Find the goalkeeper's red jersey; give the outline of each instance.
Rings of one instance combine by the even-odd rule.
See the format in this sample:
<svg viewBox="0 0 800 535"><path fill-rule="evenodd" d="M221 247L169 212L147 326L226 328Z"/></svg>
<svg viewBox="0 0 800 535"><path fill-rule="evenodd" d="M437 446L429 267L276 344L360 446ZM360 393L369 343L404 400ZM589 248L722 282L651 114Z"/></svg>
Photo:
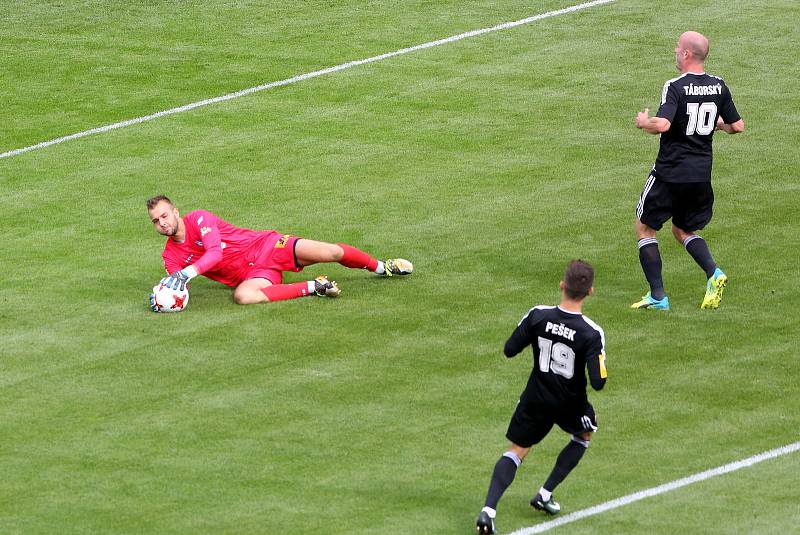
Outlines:
<svg viewBox="0 0 800 535"><path fill-rule="evenodd" d="M186 230L184 242L178 242L171 238L167 240L162 256L167 273L173 273L190 265L194 265L199 274L234 288L244 281L263 248L273 248L283 235L273 230L257 231L233 226L210 212L203 210L190 211L183 218Z"/></svg>

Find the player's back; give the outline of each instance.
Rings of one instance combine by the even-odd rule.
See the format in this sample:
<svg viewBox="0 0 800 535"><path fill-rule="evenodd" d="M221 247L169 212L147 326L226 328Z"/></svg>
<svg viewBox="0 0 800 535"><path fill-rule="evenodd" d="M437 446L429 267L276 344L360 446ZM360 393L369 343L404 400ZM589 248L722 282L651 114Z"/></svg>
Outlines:
<svg viewBox="0 0 800 535"><path fill-rule="evenodd" d="M586 399L586 366L588 360L603 358L604 348L604 333L600 327L581 313L570 312L556 306L537 306L530 310L520 323L506 345L506 355L515 354L525 345L531 344L534 356L532 372L525 390L521 398L521 402L556 406L564 404L583 403Z"/></svg>
<svg viewBox="0 0 800 535"><path fill-rule="evenodd" d="M657 178L666 182L702 182L711 180L712 156L712 141L718 116L722 116L725 122L733 122L739 119L728 88L721 78L705 73L686 73L676 78L668 81L664 84L658 116L670 120L671 125L668 131L661 134L660 150L654 168L654 173Z"/></svg>

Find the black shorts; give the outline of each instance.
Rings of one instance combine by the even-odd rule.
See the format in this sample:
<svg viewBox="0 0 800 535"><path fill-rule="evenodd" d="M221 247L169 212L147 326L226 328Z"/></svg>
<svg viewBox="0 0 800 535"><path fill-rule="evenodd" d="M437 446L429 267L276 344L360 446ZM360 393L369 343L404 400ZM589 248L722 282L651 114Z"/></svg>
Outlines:
<svg viewBox="0 0 800 535"><path fill-rule="evenodd" d="M714 197L711 182L675 183L661 181L650 175L643 189L637 208L637 216L640 221L655 230L660 230L665 222L671 218L674 225L687 232L692 232L704 228L711 220Z"/></svg>
<svg viewBox="0 0 800 535"><path fill-rule="evenodd" d="M587 432L595 432L598 428L595 413L591 404L587 401L585 405L572 407L564 406L558 408L532 405L518 404L509 424L506 436L510 441L519 446L527 448L539 443L550 431L555 423L568 434L577 435Z"/></svg>

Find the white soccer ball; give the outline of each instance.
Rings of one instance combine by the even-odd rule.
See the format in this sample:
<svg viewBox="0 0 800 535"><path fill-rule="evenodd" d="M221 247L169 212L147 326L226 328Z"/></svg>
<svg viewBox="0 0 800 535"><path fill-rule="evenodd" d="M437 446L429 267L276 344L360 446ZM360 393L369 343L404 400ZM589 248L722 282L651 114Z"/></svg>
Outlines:
<svg viewBox="0 0 800 535"><path fill-rule="evenodd" d="M182 290L174 290L163 284L160 283L153 287L154 303L157 312L167 313L172 312L178 312L184 310L188 304L189 300L189 295L188 288Z"/></svg>

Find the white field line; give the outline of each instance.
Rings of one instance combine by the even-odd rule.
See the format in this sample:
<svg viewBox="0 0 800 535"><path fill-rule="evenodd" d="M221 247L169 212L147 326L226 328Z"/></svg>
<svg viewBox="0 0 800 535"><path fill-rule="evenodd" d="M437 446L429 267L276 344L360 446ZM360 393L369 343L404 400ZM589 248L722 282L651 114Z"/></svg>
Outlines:
<svg viewBox="0 0 800 535"><path fill-rule="evenodd" d="M800 441L792 444L764 452L748 458L705 471L655 487L647 489L588 508L574 512L558 519L542 523L535 526L520 529L511 533L510 535L530 535L547 531L553 528L624 506L637 501L664 493L714 477L749 467L755 464L800 450Z"/></svg>
<svg viewBox="0 0 800 535"><path fill-rule="evenodd" d="M594 0L565 8L544 13L515 21L503 23L490 27L471 31L382 54L364 59L352 61L323 69L252 87L235 92L195 102L178 107L131 119L79 132L29 146L0 153L0 159L14 156L37 149L59 144L63 142L109 131L153 120L161 117L180 113L216 103L234 99L257 92L294 83L357 66L457 41L471 37L528 24L536 21L577 11L598 5L610 3L615 0Z"/></svg>

